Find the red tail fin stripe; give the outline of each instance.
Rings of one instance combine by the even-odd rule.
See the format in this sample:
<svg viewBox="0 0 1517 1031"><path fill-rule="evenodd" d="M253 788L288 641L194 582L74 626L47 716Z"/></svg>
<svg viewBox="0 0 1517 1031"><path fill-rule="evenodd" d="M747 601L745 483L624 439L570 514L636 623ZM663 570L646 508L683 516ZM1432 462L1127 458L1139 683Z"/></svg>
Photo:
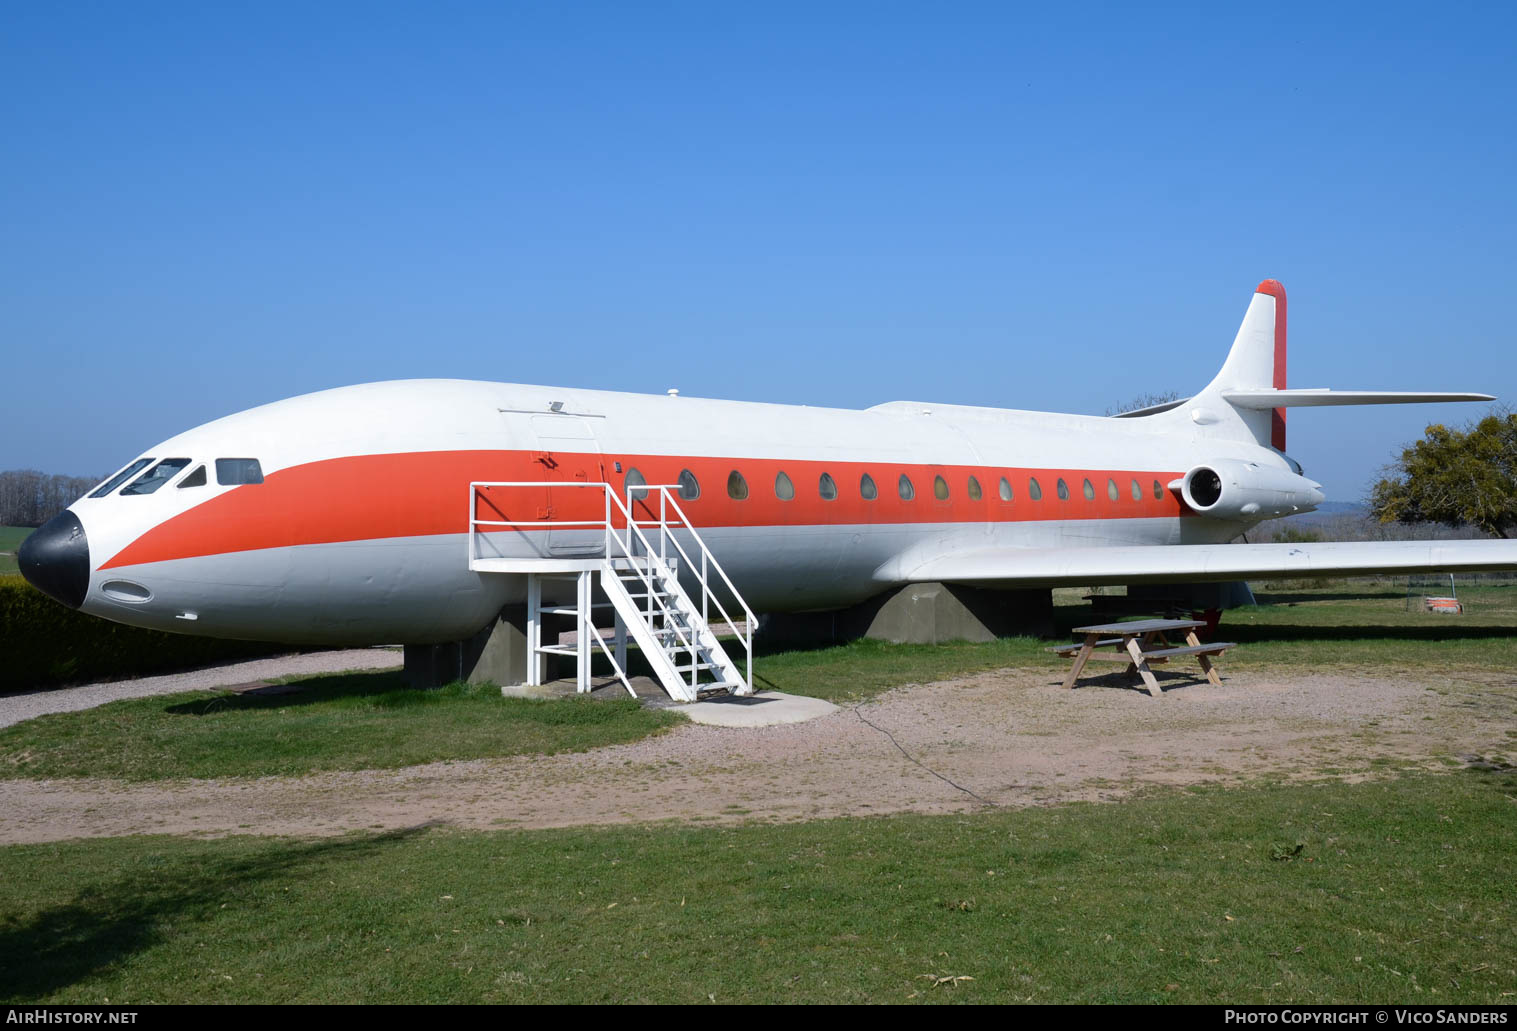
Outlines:
<svg viewBox="0 0 1517 1031"><path fill-rule="evenodd" d="M1273 384L1274 389L1287 389L1287 305L1285 289L1281 283L1270 278L1260 283L1255 292L1272 296L1275 300ZM1272 415L1272 446L1281 451L1286 448L1286 409L1274 408Z"/></svg>

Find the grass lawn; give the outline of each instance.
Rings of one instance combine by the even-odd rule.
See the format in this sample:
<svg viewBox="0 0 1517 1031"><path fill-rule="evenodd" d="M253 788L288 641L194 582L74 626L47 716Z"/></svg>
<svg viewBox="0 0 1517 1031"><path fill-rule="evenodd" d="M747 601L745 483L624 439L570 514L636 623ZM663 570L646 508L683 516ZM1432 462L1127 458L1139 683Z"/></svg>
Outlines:
<svg viewBox="0 0 1517 1031"><path fill-rule="evenodd" d="M464 833L438 829L314 840L113 838L0 849L0 998L10 1002L863 1002L1388 1002L1509 1004L1517 988L1514 773L1465 771L1384 781L1159 792L1128 803L994 811L965 816L865 818L799 824Z"/></svg>
<svg viewBox="0 0 1517 1031"><path fill-rule="evenodd" d="M16 558L16 554L22 542L35 528L23 527L0 526L0 575L13 574L20 572Z"/></svg>
<svg viewBox="0 0 1517 1031"><path fill-rule="evenodd" d="M1444 670L1517 670L1517 587L1461 587L1459 594L1467 609L1462 616L1408 611L1404 585L1369 581L1342 581L1322 588L1258 590L1259 607L1234 609L1223 615L1221 638L1249 645L1228 657L1233 668L1241 671L1253 668L1299 666L1316 668L1373 667L1389 672L1401 670L1434 673Z"/></svg>
<svg viewBox="0 0 1517 1031"><path fill-rule="evenodd" d="M91 710L45 716L0 730L0 777L112 777L136 780L194 777L293 775L316 771L400 767L442 760L577 751L638 739L684 721L668 710L649 710L632 701L502 699L498 689L457 684L433 692L407 689L397 671L309 677L298 694L264 696L198 692L122 701Z"/></svg>

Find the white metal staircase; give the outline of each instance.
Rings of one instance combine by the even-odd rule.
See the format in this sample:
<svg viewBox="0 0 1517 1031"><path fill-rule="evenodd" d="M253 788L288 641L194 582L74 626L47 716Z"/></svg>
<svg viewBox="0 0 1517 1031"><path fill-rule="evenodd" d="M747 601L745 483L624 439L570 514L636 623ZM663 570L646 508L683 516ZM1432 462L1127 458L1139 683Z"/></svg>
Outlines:
<svg viewBox="0 0 1517 1031"><path fill-rule="evenodd" d="M627 674L627 636L629 632L663 688L674 700L695 702L701 693L725 689L739 695L752 694L752 636L758 621L671 494L679 485L652 485L631 487L626 503L609 484L578 481L484 481L470 484L469 567L477 572L526 575L528 685L541 684L545 655L574 656L577 666L577 690L586 693L591 685L592 643L600 648L627 691L635 696ZM537 503L550 491L601 492L600 518L556 519L554 506ZM566 558L545 554L547 534L566 532L601 540L600 553ZM577 639L573 646L542 642L545 615L573 616ZM713 628L712 607L717 628L735 637L747 655L745 669L738 668ZM597 609L611 609L614 647L609 646L594 617ZM741 623L732 618L713 585L713 573L743 616ZM557 601L573 583L572 604ZM682 567L695 598L679 580ZM535 519L513 518L511 512L535 514ZM650 517L639 521L632 512L645 511ZM607 601L595 602L596 586ZM551 603L543 604L546 585Z"/></svg>

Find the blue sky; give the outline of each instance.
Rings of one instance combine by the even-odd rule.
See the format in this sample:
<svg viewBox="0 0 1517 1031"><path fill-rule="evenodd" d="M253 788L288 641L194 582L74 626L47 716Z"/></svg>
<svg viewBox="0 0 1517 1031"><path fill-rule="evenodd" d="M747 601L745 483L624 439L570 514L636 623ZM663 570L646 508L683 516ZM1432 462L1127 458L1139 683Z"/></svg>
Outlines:
<svg viewBox="0 0 1517 1031"><path fill-rule="evenodd" d="M0 346L9 389L0 424L0 465L85 475L107 472L172 433L254 404L346 383L404 377L461 377L856 407L899 398L1097 413L1145 391L1198 389L1218 368L1256 282L1278 277L1290 290L1292 386L1483 390L1517 402L1511 307L1517 215L1517 98L1511 6L838 4L712 4L8 4L0 14ZM1464 421L1483 405L1294 411L1289 449L1338 501L1357 499L1377 468L1432 420Z"/></svg>

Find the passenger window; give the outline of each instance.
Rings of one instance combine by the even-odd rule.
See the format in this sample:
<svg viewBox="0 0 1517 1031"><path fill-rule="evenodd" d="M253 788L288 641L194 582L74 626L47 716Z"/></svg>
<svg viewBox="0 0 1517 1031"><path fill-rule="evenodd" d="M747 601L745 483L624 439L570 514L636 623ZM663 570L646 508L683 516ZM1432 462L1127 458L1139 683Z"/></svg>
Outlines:
<svg viewBox="0 0 1517 1031"><path fill-rule="evenodd" d="M1070 493L1064 478L1057 478L1056 490L1059 500L1067 501L1070 497Z"/></svg>
<svg viewBox="0 0 1517 1031"><path fill-rule="evenodd" d="M628 470L624 482L625 487L624 494L629 502L641 500L647 497L649 492L645 487L647 481L638 469L634 467Z"/></svg>
<svg viewBox="0 0 1517 1031"><path fill-rule="evenodd" d="M908 501L914 499L914 488L908 476L901 473L898 483L898 490L900 498Z"/></svg>
<svg viewBox="0 0 1517 1031"><path fill-rule="evenodd" d="M1153 488L1154 498L1157 500L1162 500L1163 496L1162 489L1159 481L1155 480L1153 482Z"/></svg>
<svg viewBox="0 0 1517 1031"><path fill-rule="evenodd" d="M748 488L745 480L739 471L734 469L729 474L727 481L727 493L732 500L745 500L748 496Z"/></svg>
<svg viewBox="0 0 1517 1031"><path fill-rule="evenodd" d="M1036 501L1041 500L1042 496L1040 485L1036 478L1029 478L1029 495L1031 500Z"/></svg>
<svg viewBox="0 0 1517 1031"><path fill-rule="evenodd" d="M1095 498L1095 490L1091 481L1089 478L1085 478L1083 482L1082 491L1084 496L1087 501L1093 501Z"/></svg>
<svg viewBox="0 0 1517 1031"><path fill-rule="evenodd" d="M206 467L201 465L188 475L178 484L178 488L198 487L206 485L207 481Z"/></svg>
<svg viewBox="0 0 1517 1031"><path fill-rule="evenodd" d="M1010 502L1014 499L1011 485L1005 476L1000 479L998 490L1000 499L1005 502Z"/></svg>
<svg viewBox="0 0 1517 1031"><path fill-rule="evenodd" d="M258 459L236 458L217 459L215 463L218 485L262 484L264 479Z"/></svg>
<svg viewBox="0 0 1517 1031"><path fill-rule="evenodd" d="M153 461L153 458L142 458L132 463L112 477L88 496L92 498L98 498L108 495L118 487Z"/></svg>
<svg viewBox="0 0 1517 1031"><path fill-rule="evenodd" d="M935 477L933 489L936 500L946 501L949 497L949 488L943 476L939 475Z"/></svg>
<svg viewBox="0 0 1517 1031"><path fill-rule="evenodd" d="M681 500L697 500L700 496L700 489L697 479L690 470L686 469L681 471L678 478L678 495Z"/></svg>
<svg viewBox="0 0 1517 1031"><path fill-rule="evenodd" d="M1131 479L1131 493L1134 501L1142 501L1142 492L1140 484L1136 479Z"/></svg>
<svg viewBox="0 0 1517 1031"><path fill-rule="evenodd" d="M1115 502L1119 500L1119 490L1113 478L1108 478L1108 496L1110 501Z"/></svg>
<svg viewBox="0 0 1517 1031"><path fill-rule="evenodd" d="M982 497L982 491L979 482L972 474L968 479L967 493L969 498L974 501L979 501Z"/></svg>
<svg viewBox="0 0 1517 1031"><path fill-rule="evenodd" d="M860 496L866 500L874 500L877 496L877 488L875 482L868 473L862 475L860 482Z"/></svg>
<svg viewBox="0 0 1517 1031"><path fill-rule="evenodd" d="M795 490L792 482L786 473L782 471L777 474L775 482L775 493L777 498L783 501L788 501L793 499L795 495Z"/></svg>
<svg viewBox="0 0 1517 1031"><path fill-rule="evenodd" d="M167 483L190 463L189 458L174 458L163 460L151 468L130 485L121 491L121 496L147 495L153 493Z"/></svg>
<svg viewBox="0 0 1517 1031"><path fill-rule="evenodd" d="M821 498L828 501L835 500L838 493L837 486L833 478L828 473L822 473L819 482L819 493Z"/></svg>

